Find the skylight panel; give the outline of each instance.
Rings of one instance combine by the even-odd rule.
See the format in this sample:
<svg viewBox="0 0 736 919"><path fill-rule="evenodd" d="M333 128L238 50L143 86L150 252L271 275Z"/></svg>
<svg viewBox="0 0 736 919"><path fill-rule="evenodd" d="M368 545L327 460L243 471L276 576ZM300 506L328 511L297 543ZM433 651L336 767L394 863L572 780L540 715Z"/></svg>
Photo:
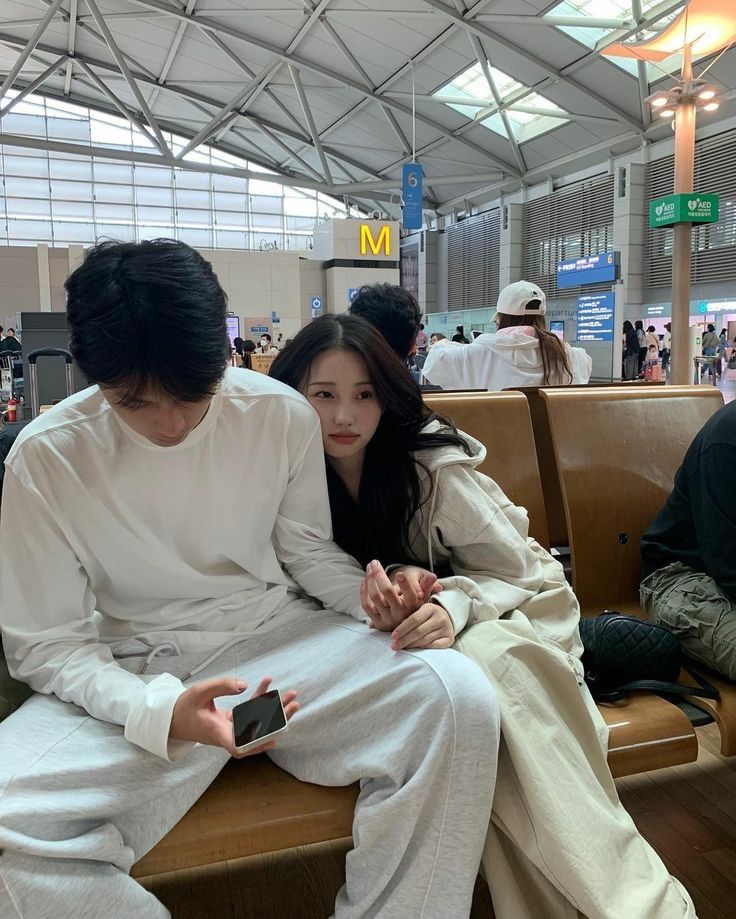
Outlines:
<svg viewBox="0 0 736 919"><path fill-rule="evenodd" d="M499 69L491 66L490 71L496 90L503 104L516 140L523 142L567 122L569 119L559 116L560 108L555 104ZM504 137L508 136L504 120L496 105L493 92L487 82L480 63L476 63L433 94L436 99L446 100L445 104L472 120ZM513 106L517 104L522 107L549 109L558 114L548 115L514 110ZM462 99L468 99L470 104L463 104Z"/></svg>

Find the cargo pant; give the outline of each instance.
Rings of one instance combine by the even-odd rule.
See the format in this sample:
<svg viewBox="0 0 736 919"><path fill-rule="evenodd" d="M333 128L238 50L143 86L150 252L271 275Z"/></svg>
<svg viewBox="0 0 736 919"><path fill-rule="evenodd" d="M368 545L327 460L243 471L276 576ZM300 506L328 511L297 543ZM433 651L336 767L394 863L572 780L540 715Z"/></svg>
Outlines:
<svg viewBox="0 0 736 919"><path fill-rule="evenodd" d="M681 563L676 562L656 571L642 582L640 589L641 604L651 619L671 628L680 639L687 655L732 679L736 679L736 606L711 577Z"/></svg>

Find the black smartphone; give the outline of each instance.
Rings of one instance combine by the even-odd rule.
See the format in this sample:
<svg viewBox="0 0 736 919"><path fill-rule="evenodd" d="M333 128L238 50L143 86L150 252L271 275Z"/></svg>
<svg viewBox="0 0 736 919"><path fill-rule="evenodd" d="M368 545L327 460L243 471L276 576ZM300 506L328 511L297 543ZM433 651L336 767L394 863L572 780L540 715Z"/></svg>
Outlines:
<svg viewBox="0 0 736 919"><path fill-rule="evenodd" d="M279 691L274 689L237 705L232 709L233 719L234 742L237 752L245 752L258 746L287 729L288 724Z"/></svg>

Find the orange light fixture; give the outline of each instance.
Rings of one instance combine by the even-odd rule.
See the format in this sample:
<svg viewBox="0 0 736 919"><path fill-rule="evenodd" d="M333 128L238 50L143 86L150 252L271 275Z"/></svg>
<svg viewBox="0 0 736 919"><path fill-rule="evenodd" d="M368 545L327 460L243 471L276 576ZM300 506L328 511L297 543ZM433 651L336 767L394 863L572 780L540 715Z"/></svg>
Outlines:
<svg viewBox="0 0 736 919"><path fill-rule="evenodd" d="M661 61L681 50L687 43L692 46L693 59L717 52L736 41L736 2L732 0L690 0L677 18L652 39L637 43L617 43L606 48L601 52L608 56L625 57L654 62Z"/></svg>

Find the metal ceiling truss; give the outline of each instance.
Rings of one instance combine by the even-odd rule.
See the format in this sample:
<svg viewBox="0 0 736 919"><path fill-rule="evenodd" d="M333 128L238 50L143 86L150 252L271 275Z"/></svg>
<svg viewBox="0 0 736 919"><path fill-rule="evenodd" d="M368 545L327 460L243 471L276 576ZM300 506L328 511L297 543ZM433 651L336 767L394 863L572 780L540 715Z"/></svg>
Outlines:
<svg viewBox="0 0 736 919"><path fill-rule="evenodd" d="M74 64L72 59L75 53L77 14L77 0L70 0L68 35L68 59L66 65L64 83L64 95L70 95Z"/></svg>
<svg viewBox="0 0 736 919"><path fill-rule="evenodd" d="M5 115L28 95L34 92L53 75L58 72L59 68L67 63L68 59L67 55L61 55L30 83L18 92L16 96L8 100L4 106L0 108L0 117Z"/></svg>
<svg viewBox="0 0 736 919"><path fill-rule="evenodd" d="M560 73L569 74L579 69L593 59L599 58L602 49L617 42L626 40L636 35L639 31L653 29L662 19L681 8L686 0L664 0L650 10L645 20L637 25L611 33L597 43L595 49L589 50L574 62L560 69ZM531 88L518 90L507 97L506 104L520 100L533 93L541 93L545 88L555 85L557 81L553 77L549 77ZM458 137L476 125L474 120L457 129L455 133ZM476 120L480 117L485 117L498 111L495 104L482 113L476 116ZM424 156L438 145L434 142L416 152ZM401 163L400 159L386 167L381 173L388 173ZM583 156L593 151L595 147L580 151L576 156ZM522 184L526 184L532 176L528 174L522 177ZM493 189L485 187L477 191L483 194ZM637 127L636 133L642 135L642 127ZM494 187L499 187L504 183L499 183Z"/></svg>
<svg viewBox="0 0 736 919"><path fill-rule="evenodd" d="M186 101L200 113L204 113L209 119L213 108L220 109L221 103L193 91L171 86L167 84L159 88ZM271 169L284 172L295 179L299 178L297 174L283 168L278 161L270 159L260 150L254 155L232 145L225 145L221 143L220 148L233 155L246 157ZM249 115L243 120L258 127L296 140L303 144L310 145L309 136L285 127L267 121L259 117ZM84 61L91 67L106 72L109 79L124 79L112 62L86 57L77 54L75 60L79 62ZM329 149L322 145L331 158L340 159L371 176L378 175L371 168L337 151ZM80 104L109 111L114 111L94 98L89 98L79 95L75 100ZM22 39L0 33L0 42L14 46L22 45ZM137 74L136 79L140 85L154 87L158 85L155 78ZM161 120L160 124L167 130L179 135L184 134L181 124L171 124ZM37 50L45 54L55 54L56 49L38 43ZM46 94L52 98L64 98L47 89ZM267 173L260 176L263 181L270 181L271 177ZM332 193L326 185L321 190L328 194ZM245 140L244 136L236 131L236 135Z"/></svg>
<svg viewBox="0 0 736 919"><path fill-rule="evenodd" d="M165 83L169 72L188 26L187 23L180 22L168 52L157 81L161 85ZM150 95L148 103L152 110L159 95L159 89L157 86ZM192 14L197 0L188 0L185 10L188 14Z"/></svg>
<svg viewBox="0 0 736 919"><path fill-rule="evenodd" d="M473 52L485 78L495 102L498 107L508 142L511 146L514 158L518 168L522 174L526 171L526 165L512 125L506 112L503 107L503 103L490 69L489 58L480 39L468 25L466 31ZM456 9L464 21L467 11L464 0L454 0Z"/></svg>
<svg viewBox="0 0 736 919"><path fill-rule="evenodd" d="M636 130L642 130L643 126L639 120L633 118L630 114L565 74L562 70L558 70L547 64L537 55L531 53L524 48L512 42L485 26L448 8L439 0L420 0L425 4L436 10L447 18L461 25L467 30L482 38L486 38L510 50L529 63L544 71L556 81L580 92L595 101L598 106L613 113L624 123Z"/></svg>
<svg viewBox="0 0 736 919"><path fill-rule="evenodd" d="M453 131L419 111L415 120L441 135L416 151L417 156L428 154L453 140L478 154L499 171L427 179L432 199L432 187L472 181L523 182L528 170L507 113L511 110L581 120L618 121L642 135L647 126L647 107L642 103L649 91L645 65L639 61L640 120L571 78L571 74L600 53L601 48L653 28L660 20L682 7L686 0L665 0L643 17L640 0L632 0L633 19L587 19L483 13L490 0L479 0L468 10L462 0L452 0L455 10L439 0L421 0L427 10L342 10L329 8L331 0L302 0L304 11L297 8L268 12L297 13L304 19L284 49L212 17L240 15L240 10L208 10L206 15L195 14L196 0L188 0L175 7L161 0L128 0L139 9L132 12L101 13L95 0L84 0L89 14L80 14L78 0L70 0L68 13L61 5L62 0L40 0L48 7L43 18L1 23L0 43L20 49L19 57L0 85L0 104L30 58L40 61L46 69L32 80L15 86L21 93L0 109L0 116L64 68L63 96L70 97L73 78L84 88L98 90L111 106L154 143L161 154L132 154L189 170L203 167L183 160L188 152L208 141L235 155L244 156L280 171L283 175L253 174L254 178L318 190L334 195L360 195L375 190L377 200L396 198L384 190L398 187L399 177L387 175L411 158L412 148L395 114L411 116L412 110L389 87L460 29L468 35L472 50L485 75L493 99L479 100L476 118ZM332 24L360 16L402 18L410 15L433 19L448 26L377 87ZM195 28L249 78L227 104L166 81L187 29ZM484 22L497 26L516 24L551 27L568 25L615 30L569 66L557 69L486 26ZM402 157L376 171L323 141L371 103L379 107L399 142ZM178 25L158 76L120 49L107 23L117 20L150 18L177 19ZM501 45L548 74L533 87L525 87L502 99L494 82L485 40ZM307 71L360 95L361 100L319 132L301 76ZM163 91L186 101L208 119L175 158L169 150L161 128L183 135L182 124L170 125L154 115L154 105ZM525 97L559 83L583 93L611 116L575 114L523 105ZM295 54L297 47L317 22L357 75L356 79ZM495 112L500 113L515 166L464 135ZM284 65L288 69L307 128L273 91L272 82ZM257 74L222 38L227 37L269 53L273 59ZM264 93L294 127L284 127L247 110ZM114 62L93 59L76 51L78 29L107 48ZM69 25L65 49L41 44L40 38L56 15ZM265 155L239 127L255 129L287 157L281 162ZM137 102L138 112L121 99L108 84L121 78ZM258 152L255 156L224 140L229 133ZM29 40L19 39L11 33L18 27L36 26ZM73 95L72 100L91 107L106 108L97 99ZM317 154L322 174L302 156L306 149ZM313 178L304 180L288 167L292 161ZM348 177L348 182L335 182L330 163ZM214 167L210 171L242 175L249 171ZM346 165L370 177L356 180ZM0 142L23 144L3 134ZM112 158L127 158L117 149ZM92 155L111 155L107 148ZM147 100L143 93L145 86L151 89ZM55 57L51 63L40 55ZM296 150L286 143L297 141ZM26 139L31 147L37 139ZM96 148L83 148L88 154Z"/></svg>
<svg viewBox="0 0 736 919"><path fill-rule="evenodd" d="M165 12L168 16L190 22L201 29L232 37L272 54L286 64L293 64L302 71L309 71L339 84L377 102L384 102L393 109L411 117L411 108L396 101L382 98L377 90L371 90L353 78L334 71L320 64L286 51L273 44L206 16L188 16L183 10L176 10L168 6L161 0L129 0L136 5ZM493 159L496 165L504 166L509 173L515 174L517 170L493 157L480 145L463 137L462 143L474 149L486 159ZM453 133L443 125L424 115L418 114L417 121L421 122L437 132L451 139Z"/></svg>
<svg viewBox="0 0 736 919"><path fill-rule="evenodd" d="M35 30L22 49L17 60L5 78L0 88L0 104L8 89L11 88L26 62L33 52L41 37L52 19L55 15L61 4L62 0L53 0L45 15Z"/></svg>

